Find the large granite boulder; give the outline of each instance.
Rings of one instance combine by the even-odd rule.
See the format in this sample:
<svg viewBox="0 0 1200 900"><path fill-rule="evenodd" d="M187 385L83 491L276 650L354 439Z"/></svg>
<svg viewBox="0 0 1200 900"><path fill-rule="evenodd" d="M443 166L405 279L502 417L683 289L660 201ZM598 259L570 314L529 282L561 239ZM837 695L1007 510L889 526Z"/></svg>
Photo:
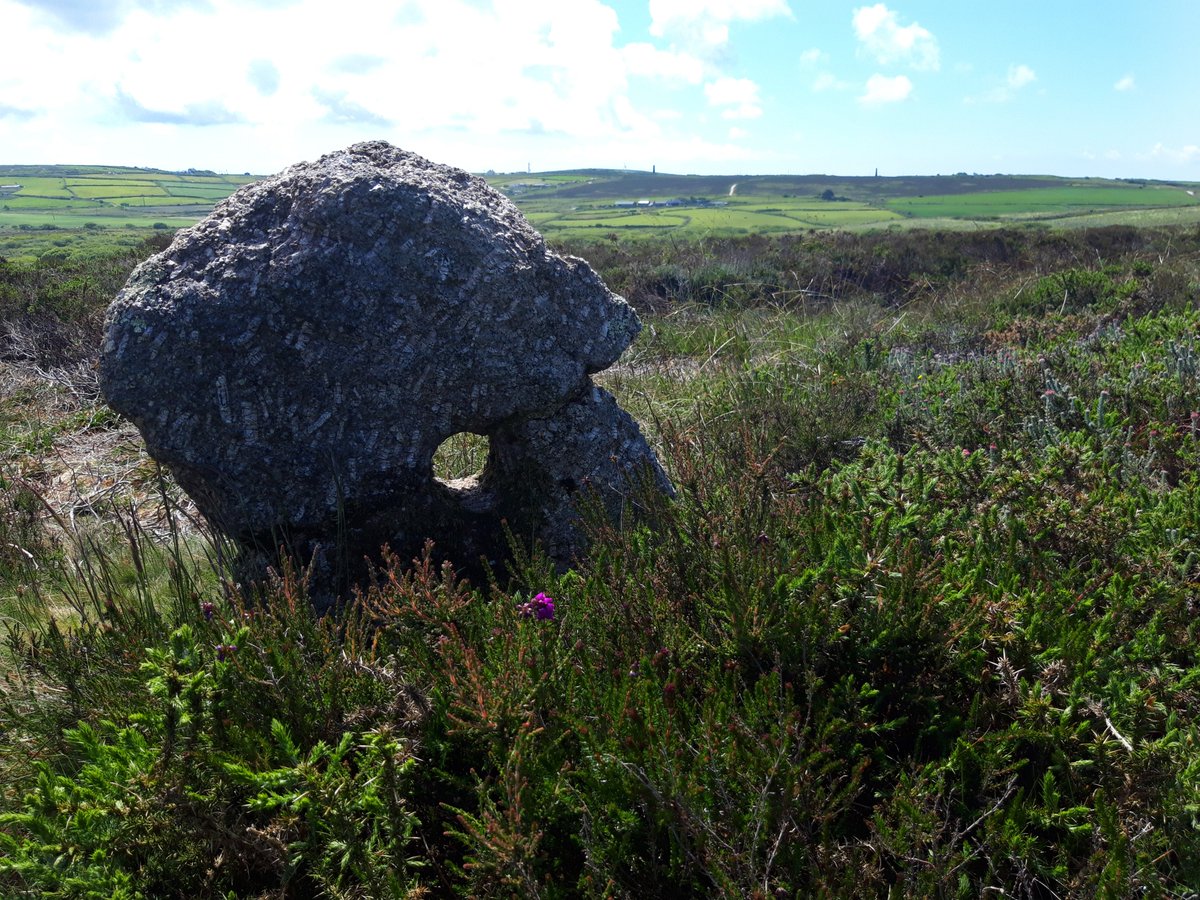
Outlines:
<svg viewBox="0 0 1200 900"><path fill-rule="evenodd" d="M585 261L552 253L514 205L482 180L380 142L369 142L294 167L236 192L196 226L179 233L170 248L139 266L109 309L99 375L108 403L138 425L151 455L167 465L209 521L245 547L276 548L285 543L302 556L337 551L351 567L387 542L402 553L429 537L459 556L493 553L500 520L543 540L562 564L582 548L570 511L573 494L591 483L616 515L634 470L646 470L665 492L671 488L634 422L588 376L613 364L641 327L631 307L609 291ZM448 484L434 478L431 459L443 440L461 431L490 436L490 459L479 479Z"/></svg>

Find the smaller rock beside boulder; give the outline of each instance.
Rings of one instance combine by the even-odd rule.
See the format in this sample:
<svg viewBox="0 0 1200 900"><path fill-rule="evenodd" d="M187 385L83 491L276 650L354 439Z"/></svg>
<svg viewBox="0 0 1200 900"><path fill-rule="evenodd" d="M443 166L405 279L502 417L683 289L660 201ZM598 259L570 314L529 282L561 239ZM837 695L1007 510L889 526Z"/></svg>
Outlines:
<svg viewBox="0 0 1200 900"><path fill-rule="evenodd" d="M672 496L674 490L635 421L606 390L594 386L549 417L528 419L499 428L493 433L490 460L480 481L496 495L496 512L513 520L540 523L535 535L550 556L565 562L587 547L577 519L577 502L598 502L611 521L618 521L631 494L646 477L659 492Z"/></svg>

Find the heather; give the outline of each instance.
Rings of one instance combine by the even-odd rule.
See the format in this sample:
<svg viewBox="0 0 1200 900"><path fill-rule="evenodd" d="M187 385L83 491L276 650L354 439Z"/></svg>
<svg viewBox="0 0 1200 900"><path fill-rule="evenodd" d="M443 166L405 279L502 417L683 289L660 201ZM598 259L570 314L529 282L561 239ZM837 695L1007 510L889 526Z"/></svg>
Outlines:
<svg viewBox="0 0 1200 900"><path fill-rule="evenodd" d="M0 559L0 895L18 897L419 897L1191 896L1200 886L1197 615L1200 409L1200 232L1125 228L879 233L572 244L642 315L646 328L604 384L643 425L678 491L673 502L635 484L623 522L583 509L592 548L564 575L521 533L485 577L466 580L432 548L416 560L390 556L342 610L320 618L310 611L302 566L255 587L236 583L218 540L95 393L91 366L101 310L137 256L1 264Z"/></svg>

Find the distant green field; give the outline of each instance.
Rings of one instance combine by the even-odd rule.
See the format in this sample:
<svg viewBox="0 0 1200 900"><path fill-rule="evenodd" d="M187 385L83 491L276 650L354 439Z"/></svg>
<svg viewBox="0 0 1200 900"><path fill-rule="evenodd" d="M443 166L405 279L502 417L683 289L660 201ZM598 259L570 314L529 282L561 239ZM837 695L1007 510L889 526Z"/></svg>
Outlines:
<svg viewBox="0 0 1200 900"><path fill-rule="evenodd" d="M1198 201L1194 190L1181 187L1139 187L1131 185L1111 186L1070 185L1032 189L900 198L888 201L888 207L904 214L923 217L949 216L962 218L995 217L1017 218L1054 217L1085 213L1152 208L1197 206Z"/></svg>
<svg viewBox="0 0 1200 900"><path fill-rule="evenodd" d="M103 205L142 205L142 200L160 204L173 202L172 197L187 196L194 202L216 201L230 194L239 186L252 180L250 176L223 176L207 174L187 174L134 169L112 169L93 167L0 167L0 185L21 185L16 193L6 192L0 196L0 212L5 204L20 201L23 208L33 208L39 198L70 201L96 201Z"/></svg>
<svg viewBox="0 0 1200 900"><path fill-rule="evenodd" d="M195 223L212 209L214 204L254 178L246 175L223 175L90 166L0 166L0 185L20 185L19 191L0 191L0 255L20 258L48 254L87 255L130 246L155 229L174 229Z"/></svg>
<svg viewBox="0 0 1200 900"><path fill-rule="evenodd" d="M86 227L89 223L97 228L120 227L148 228L162 223L174 228L185 227L195 223L202 216L198 215L183 216L169 210L159 208L153 217L149 215L144 217L118 214L110 210L97 209L90 211L83 209L73 209L63 212L22 212L0 213L0 220L6 224L0 231L11 229L21 230L25 227L57 228L66 229Z"/></svg>
<svg viewBox="0 0 1200 900"><path fill-rule="evenodd" d="M167 195L128 195L109 198L110 205L117 205L122 207L141 208L187 206L195 206L201 209L200 216L207 214L216 201L224 197L206 198L201 196Z"/></svg>
<svg viewBox="0 0 1200 900"><path fill-rule="evenodd" d="M1057 178L1048 176L955 175L888 178L822 176L686 176L640 172L587 170L571 173L516 174L488 179L518 204L538 229L549 236L582 236L599 231L631 238L669 234L691 235L794 232L812 229L849 229L936 227L953 229L1020 220L1073 227L1083 221L1170 224L1197 221L1200 185Z"/></svg>
<svg viewBox="0 0 1200 900"><path fill-rule="evenodd" d="M71 209L86 206L73 198L51 198L16 195L16 196L0 198L0 212L24 210L51 211L61 209ZM101 206L98 202L91 205L96 207Z"/></svg>
<svg viewBox="0 0 1200 900"><path fill-rule="evenodd" d="M575 233L589 229L605 229L633 236L637 234L661 234L668 230L696 234L784 233L817 228L839 228L870 224L882 225L902 219L898 213L861 204L828 204L823 207L804 205L789 206L785 203L774 205L732 202L725 206L695 206L636 209L603 209L595 208L557 213L545 210L527 212L532 223L546 234Z"/></svg>
<svg viewBox="0 0 1200 900"><path fill-rule="evenodd" d="M166 196L166 192L159 184L133 182L124 184L118 183L107 184L103 183L93 184L76 182L67 184L67 189L76 197L83 199L100 199L142 197L159 197Z"/></svg>
<svg viewBox="0 0 1200 900"><path fill-rule="evenodd" d="M65 186L65 181L60 178L36 177L29 178L15 177L0 169L0 183L7 184L18 183L23 187L17 196L53 197L70 198L74 195Z"/></svg>

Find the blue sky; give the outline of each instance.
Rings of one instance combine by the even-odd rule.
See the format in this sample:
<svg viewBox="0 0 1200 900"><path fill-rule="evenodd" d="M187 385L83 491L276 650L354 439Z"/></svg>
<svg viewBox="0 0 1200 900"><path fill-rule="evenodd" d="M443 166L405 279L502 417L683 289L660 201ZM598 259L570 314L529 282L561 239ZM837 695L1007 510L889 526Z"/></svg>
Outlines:
<svg viewBox="0 0 1200 900"><path fill-rule="evenodd" d="M285 0L0 0L0 163L94 163L266 173L364 139L382 138L428 157L475 171L605 167L713 174L799 173L858 174L1017 173L1200 180L1200 4L1193 0L946 0L841 3L810 0Z"/></svg>

